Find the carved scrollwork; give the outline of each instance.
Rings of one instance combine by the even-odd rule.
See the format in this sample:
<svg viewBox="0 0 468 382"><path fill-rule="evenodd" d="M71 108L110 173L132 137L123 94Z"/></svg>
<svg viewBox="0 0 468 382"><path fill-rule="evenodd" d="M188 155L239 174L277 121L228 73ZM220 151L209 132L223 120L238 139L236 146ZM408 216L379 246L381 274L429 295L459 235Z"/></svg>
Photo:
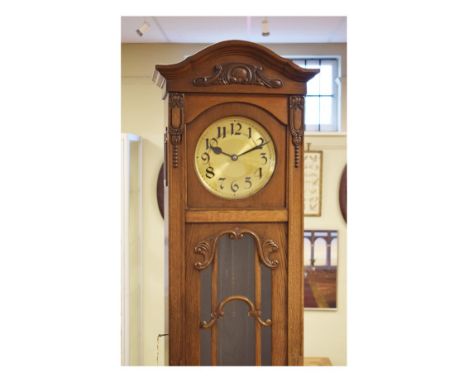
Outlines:
<svg viewBox="0 0 468 382"><path fill-rule="evenodd" d="M183 109L184 105L184 101L183 94L179 93L171 93L169 99L169 105L171 109L176 107L180 109Z"/></svg>
<svg viewBox="0 0 468 382"><path fill-rule="evenodd" d="M173 154L172 163L174 168L177 168L179 164L179 145L181 144L183 131L185 127L184 112L184 95L180 93L169 93L169 106L170 110L169 115L169 125L168 132L171 139L171 143L173 147Z"/></svg>
<svg viewBox="0 0 468 382"><path fill-rule="evenodd" d="M300 96L291 96L289 99L289 129L292 136L292 142L294 146L295 150L295 167L299 167L300 158L299 149L302 143L304 134L304 124L303 120L304 116L304 97Z"/></svg>
<svg viewBox="0 0 468 382"><path fill-rule="evenodd" d="M279 247L273 240L269 239L262 244L258 235L253 231L246 229L241 229L236 227L232 230L226 230L221 232L213 238L204 239L197 244L194 249L195 253L203 257L202 261L198 261L194 263L194 267L198 270L202 270L208 267L213 260L216 253L217 243L220 237L226 234L228 235L230 239L237 240L242 239L246 233L253 237L256 245L257 254L264 265L270 268L277 268L279 265L279 260L271 258L271 254L277 251Z"/></svg>
<svg viewBox="0 0 468 382"><path fill-rule="evenodd" d="M199 255L203 256L203 261L199 262L196 262L194 265L196 269L201 270L205 268L212 262L215 250L212 250L212 245L211 247L210 242L211 240L207 241L202 241L198 243L195 247L194 252Z"/></svg>
<svg viewBox="0 0 468 382"><path fill-rule="evenodd" d="M271 260L270 255L275 252L279 249L278 245L272 240L266 240L263 244L263 248L267 248L267 254L268 255L264 256L265 252L263 250L261 256L265 257L262 259L264 263L269 263L272 268L276 267L279 265L279 261L276 259L272 259Z"/></svg>
<svg viewBox="0 0 468 382"><path fill-rule="evenodd" d="M240 63L228 63L226 64L217 64L214 68L214 73L212 76L200 77L193 80L193 85L198 86L225 85L231 84L252 85L257 85L264 86L268 88L279 88L283 86L281 79L268 79L263 72L263 67L250 64Z"/></svg>
<svg viewBox="0 0 468 382"><path fill-rule="evenodd" d="M251 300L244 296L237 295L233 295L226 298L219 303L215 311L211 313L211 318L208 322L203 320L200 324L200 327L206 329L212 327L218 319L224 315L224 306L231 301L237 300L245 302L250 308L248 315L254 318L263 326L267 327L272 325L271 319L263 320L261 317L261 311L257 309L254 304Z"/></svg>

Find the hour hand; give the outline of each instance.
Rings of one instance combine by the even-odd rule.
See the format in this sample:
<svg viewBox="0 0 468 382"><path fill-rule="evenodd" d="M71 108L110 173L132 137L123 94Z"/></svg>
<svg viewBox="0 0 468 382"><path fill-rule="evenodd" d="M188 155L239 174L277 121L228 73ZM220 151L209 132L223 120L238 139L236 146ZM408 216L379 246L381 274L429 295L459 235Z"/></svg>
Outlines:
<svg viewBox="0 0 468 382"><path fill-rule="evenodd" d="M232 155L229 154L224 152L221 148L216 146L211 146L210 144L210 147L214 153L218 155L221 154L225 155L231 158L232 160Z"/></svg>

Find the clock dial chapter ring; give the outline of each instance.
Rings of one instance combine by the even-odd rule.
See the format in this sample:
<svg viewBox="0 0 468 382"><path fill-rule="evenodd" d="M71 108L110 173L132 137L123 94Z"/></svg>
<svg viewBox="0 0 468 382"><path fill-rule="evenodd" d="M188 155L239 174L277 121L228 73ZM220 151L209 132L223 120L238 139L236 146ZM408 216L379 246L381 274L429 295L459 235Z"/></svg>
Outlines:
<svg viewBox="0 0 468 382"><path fill-rule="evenodd" d="M268 132L263 126L251 119L239 116L232 116L215 121L204 130L198 140L195 151L195 170L199 180L208 191L219 197L227 199L241 199L249 197L264 188L273 174L276 163L276 151L272 140Z"/></svg>

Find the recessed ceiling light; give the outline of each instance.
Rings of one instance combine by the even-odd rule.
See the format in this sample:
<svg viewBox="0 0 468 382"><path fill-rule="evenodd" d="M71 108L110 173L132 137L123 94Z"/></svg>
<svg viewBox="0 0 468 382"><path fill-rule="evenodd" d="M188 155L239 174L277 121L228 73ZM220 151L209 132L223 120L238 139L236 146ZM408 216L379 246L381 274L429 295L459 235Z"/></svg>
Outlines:
<svg viewBox="0 0 468 382"><path fill-rule="evenodd" d="M264 36L265 37L270 35L269 28L269 26L268 19L265 17L262 22L262 36Z"/></svg>
<svg viewBox="0 0 468 382"><path fill-rule="evenodd" d="M144 33L145 33L150 29L150 25L145 21L136 31L139 36L142 37Z"/></svg>

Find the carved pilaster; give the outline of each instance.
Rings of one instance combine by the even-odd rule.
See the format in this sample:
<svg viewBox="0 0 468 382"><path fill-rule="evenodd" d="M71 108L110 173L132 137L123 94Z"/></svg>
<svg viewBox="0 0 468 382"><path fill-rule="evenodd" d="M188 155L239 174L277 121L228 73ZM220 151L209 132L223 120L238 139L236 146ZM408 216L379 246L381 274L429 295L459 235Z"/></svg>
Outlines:
<svg viewBox="0 0 468 382"><path fill-rule="evenodd" d="M290 96L289 99L289 127L295 151L295 167L299 167L300 161L300 157L299 148L303 141L304 131L304 96Z"/></svg>
<svg viewBox="0 0 468 382"><path fill-rule="evenodd" d="M179 145L181 144L183 132L185 128L184 109L184 95L181 93L169 93L169 127L168 131L173 149L172 164L175 169L179 166Z"/></svg>
<svg viewBox="0 0 468 382"><path fill-rule="evenodd" d="M264 86L268 88L279 88L284 85L280 79L268 79L263 72L263 68L260 66L242 63L227 63L225 64L217 64L214 68L214 73L212 76L200 77L193 80L193 84L197 86L224 85L234 84L249 85L255 85Z"/></svg>

